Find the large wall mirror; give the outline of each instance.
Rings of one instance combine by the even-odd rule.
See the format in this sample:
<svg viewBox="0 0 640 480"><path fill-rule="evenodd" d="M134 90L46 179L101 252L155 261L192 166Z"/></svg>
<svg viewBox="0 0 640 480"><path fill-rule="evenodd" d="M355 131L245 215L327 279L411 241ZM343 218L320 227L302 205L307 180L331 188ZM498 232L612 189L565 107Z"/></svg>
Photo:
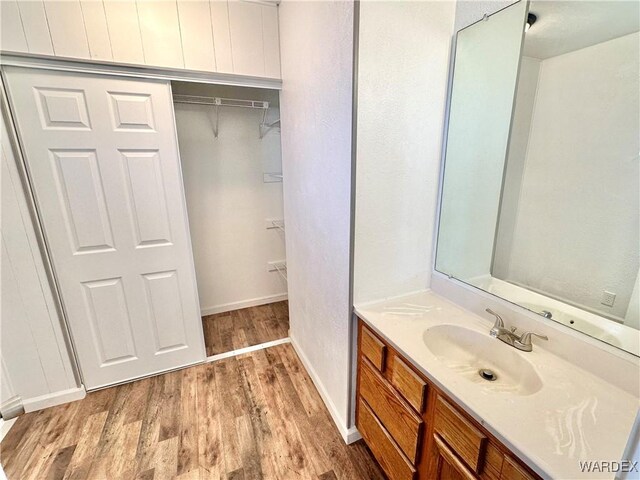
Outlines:
<svg viewBox="0 0 640 480"><path fill-rule="evenodd" d="M527 4L523 0L458 32L449 117L436 262L436 270L634 354L640 356L639 280L640 222L640 1L533 1Z"/></svg>

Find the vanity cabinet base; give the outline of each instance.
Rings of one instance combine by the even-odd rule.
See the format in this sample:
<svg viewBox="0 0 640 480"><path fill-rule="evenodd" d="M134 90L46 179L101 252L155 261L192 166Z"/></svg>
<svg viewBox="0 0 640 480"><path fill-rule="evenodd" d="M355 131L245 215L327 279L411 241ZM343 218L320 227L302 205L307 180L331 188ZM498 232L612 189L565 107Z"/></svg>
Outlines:
<svg viewBox="0 0 640 480"><path fill-rule="evenodd" d="M416 369L413 365L382 338L371 330L362 320L358 318L358 363L356 417L356 425L376 459L390 480L532 480L540 478L525 465L507 448L460 408L457 404Z"/></svg>

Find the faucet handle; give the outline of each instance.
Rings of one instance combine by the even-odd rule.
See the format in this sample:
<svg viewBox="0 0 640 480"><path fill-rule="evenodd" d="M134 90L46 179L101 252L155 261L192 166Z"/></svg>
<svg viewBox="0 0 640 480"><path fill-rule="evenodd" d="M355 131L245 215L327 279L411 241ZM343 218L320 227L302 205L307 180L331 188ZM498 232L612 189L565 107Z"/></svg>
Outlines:
<svg viewBox="0 0 640 480"><path fill-rule="evenodd" d="M539 334L532 332L525 332L520 336L519 340L518 340L520 344L524 346L528 346L532 345L531 338L532 335L537 337L543 340L548 340L548 336Z"/></svg>
<svg viewBox="0 0 640 480"><path fill-rule="evenodd" d="M486 308L486 312L494 316L495 316L495 322L493 328L504 328L504 322L501 316L499 315L489 308Z"/></svg>

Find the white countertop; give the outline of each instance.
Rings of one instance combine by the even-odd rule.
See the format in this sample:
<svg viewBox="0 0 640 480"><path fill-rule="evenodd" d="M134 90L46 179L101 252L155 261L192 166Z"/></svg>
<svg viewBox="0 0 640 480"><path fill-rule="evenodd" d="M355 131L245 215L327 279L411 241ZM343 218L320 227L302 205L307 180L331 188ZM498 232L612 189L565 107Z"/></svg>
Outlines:
<svg viewBox="0 0 640 480"><path fill-rule="evenodd" d="M521 352L497 340L497 348L506 347L521 355L533 365L543 384L536 393L522 396L507 392L497 392L457 374L437 358L425 345L423 335L425 330L436 325L449 324L462 326L488 335L493 322L474 314L429 291L425 291L385 301L356 306L357 315L391 344L438 386L455 400L472 416L542 477L558 479L613 478L615 473L582 473L579 461L620 461L630 433L640 402L639 398L548 352L534 339L533 352Z"/></svg>

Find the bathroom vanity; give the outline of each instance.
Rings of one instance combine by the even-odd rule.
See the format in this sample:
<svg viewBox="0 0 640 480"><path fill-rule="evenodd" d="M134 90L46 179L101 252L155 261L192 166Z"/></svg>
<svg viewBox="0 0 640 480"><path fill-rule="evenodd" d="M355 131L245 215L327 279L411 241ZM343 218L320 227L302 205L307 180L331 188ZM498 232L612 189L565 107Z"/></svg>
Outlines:
<svg viewBox="0 0 640 480"><path fill-rule="evenodd" d="M584 478L580 463L592 459L618 459L625 446L638 404L636 395L591 373L545 349L534 339L532 352L522 352L488 335L493 319L479 317L429 290L355 308L358 318L358 367L356 405L356 425L363 438L390 479L495 479ZM491 381L480 374L486 369L498 377Z"/></svg>
<svg viewBox="0 0 640 480"><path fill-rule="evenodd" d="M391 479L473 479L478 478L495 479L526 480L540 478L521 462L513 453L459 407L456 402L412 366L411 361L404 357L386 341L375 333L360 319L359 324L359 338L357 404L357 427L383 469Z"/></svg>

